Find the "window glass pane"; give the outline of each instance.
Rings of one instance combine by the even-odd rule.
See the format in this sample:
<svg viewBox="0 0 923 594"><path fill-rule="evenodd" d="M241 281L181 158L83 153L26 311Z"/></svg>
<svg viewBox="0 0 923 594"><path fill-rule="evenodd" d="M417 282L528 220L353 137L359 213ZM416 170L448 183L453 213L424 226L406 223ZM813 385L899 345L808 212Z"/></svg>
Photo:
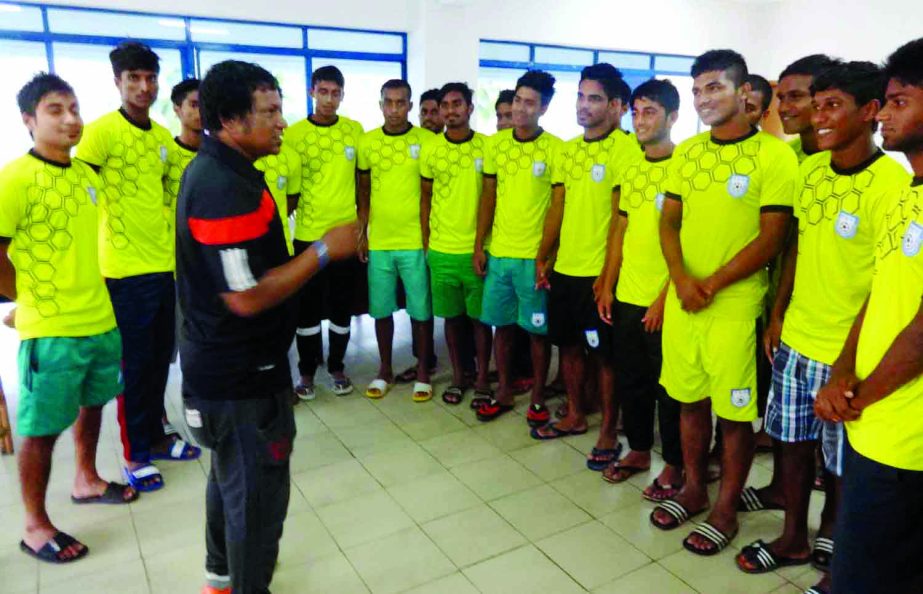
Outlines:
<svg viewBox="0 0 923 594"><path fill-rule="evenodd" d="M599 52L598 59L599 62L607 62L620 69L650 70L650 56L641 54L637 54L616 52Z"/></svg>
<svg viewBox="0 0 923 594"><path fill-rule="evenodd" d="M518 78L522 74L521 70L501 68L480 68L474 99L475 110L472 116L471 125L475 130L484 134L490 135L496 132L496 122L495 103L501 91L507 89L513 89Z"/></svg>
<svg viewBox="0 0 923 594"><path fill-rule="evenodd" d="M582 131L576 122L576 100L579 81L579 72L550 72L556 78L555 87L556 91L547 111L540 121L543 128L565 140L571 139ZM496 132L495 102L501 90L514 88L516 81L523 71L511 69L480 68L475 99L475 113L471 125L477 130L488 135Z"/></svg>
<svg viewBox="0 0 923 594"><path fill-rule="evenodd" d="M39 32L43 31L43 25L41 11L38 7L23 6L12 4L0 3L0 16L3 22L0 28L10 30Z"/></svg>
<svg viewBox="0 0 923 594"><path fill-rule="evenodd" d="M388 80L394 78L401 78L401 65L397 62L379 62L356 60L344 60L314 59L312 65L313 69L328 65L334 65L342 71L345 79L344 97L339 111L342 115L359 121L366 130L381 126L384 119L379 106L381 86Z"/></svg>
<svg viewBox="0 0 923 594"><path fill-rule="evenodd" d="M556 77L555 87L556 92L541 123L544 128L564 140L568 140L582 133L582 128L577 124L576 113L576 103L579 84L579 73L573 72L554 72L550 73Z"/></svg>
<svg viewBox="0 0 923 594"><path fill-rule="evenodd" d="M114 78L108 55L112 48L102 45L55 43L53 47L56 72L73 86L81 106L81 111L84 121L88 123L110 111L118 109L120 105L120 96L114 82ZM170 98L170 91L182 78L181 60L179 50L155 49L160 58L159 94L151 111L152 118L169 129L176 135L179 131L179 124L174 115Z"/></svg>
<svg viewBox="0 0 923 594"><path fill-rule="evenodd" d="M335 50L358 52L402 54L403 50L403 41L401 35L356 32L321 29L308 29L308 47L313 50Z"/></svg>
<svg viewBox="0 0 923 594"><path fill-rule="evenodd" d="M479 58L482 60L525 62L529 62L529 47L525 45L515 44L489 42L481 41L479 45Z"/></svg>
<svg viewBox="0 0 923 594"><path fill-rule="evenodd" d="M27 129L23 124L15 99L16 95L20 89L35 73L48 70L44 44L36 42L28 42L0 40L0 52L3 56L3 75L0 79L0 95L5 99L0 105L0 129L4 130L4 142L0 143L0 166L27 151L32 145Z"/></svg>
<svg viewBox="0 0 923 594"><path fill-rule="evenodd" d="M694 135L704 129L693 106L692 89L693 81L692 77L674 76L658 76L657 78L670 80L676 87L679 93L680 101L679 117L672 131L672 140L677 143Z"/></svg>
<svg viewBox="0 0 923 594"><path fill-rule="evenodd" d="M537 46L535 49L535 62L540 63L582 66L593 64L593 52L589 50L583 50Z"/></svg>
<svg viewBox="0 0 923 594"><path fill-rule="evenodd" d="M48 9L49 29L55 33L67 33L106 36L174 40L178 41L185 40L185 28L183 18L167 18L86 10Z"/></svg>
<svg viewBox="0 0 923 594"><path fill-rule="evenodd" d="M206 51L199 51L199 58L200 77L203 77L209 68L216 63L230 59L256 63L270 71L279 80L283 96L283 111L285 117L290 124L307 116L307 88L305 74L305 61L303 57Z"/></svg>
<svg viewBox="0 0 923 594"><path fill-rule="evenodd" d="M196 41L229 44L297 48L303 48L302 29L297 27L286 27L193 19L190 26L192 39Z"/></svg>
<svg viewBox="0 0 923 594"><path fill-rule="evenodd" d="M658 71L663 71L689 73L695 58L668 56L657 56L655 59L655 69Z"/></svg>

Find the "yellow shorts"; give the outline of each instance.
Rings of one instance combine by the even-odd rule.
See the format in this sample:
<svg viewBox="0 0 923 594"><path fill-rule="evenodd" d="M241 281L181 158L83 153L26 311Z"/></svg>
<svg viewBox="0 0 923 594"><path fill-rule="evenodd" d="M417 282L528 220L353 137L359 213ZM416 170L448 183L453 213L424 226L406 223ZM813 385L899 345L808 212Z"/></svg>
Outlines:
<svg viewBox="0 0 923 594"><path fill-rule="evenodd" d="M660 382L670 396L681 403L692 403L711 398L713 411L718 417L733 421L753 421L757 416L756 331L756 320L750 321L730 320L708 316L706 313L690 314L682 310L676 296L671 292L667 297L662 335L663 359Z"/></svg>

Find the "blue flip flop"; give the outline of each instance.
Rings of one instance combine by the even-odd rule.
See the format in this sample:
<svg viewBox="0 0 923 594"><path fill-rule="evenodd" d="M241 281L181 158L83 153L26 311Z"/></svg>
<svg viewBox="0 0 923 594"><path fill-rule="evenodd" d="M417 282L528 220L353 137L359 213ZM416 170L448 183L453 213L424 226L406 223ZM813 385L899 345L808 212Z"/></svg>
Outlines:
<svg viewBox="0 0 923 594"><path fill-rule="evenodd" d="M164 487L164 480L159 470L154 465L148 464L132 471L127 468L123 468L123 474L130 485L138 492L151 492L156 491Z"/></svg>
<svg viewBox="0 0 923 594"><path fill-rule="evenodd" d="M176 439L170 449L165 453L152 453L150 459L154 461L160 460L177 461L190 461L197 460L201 455L201 449L188 443L181 439Z"/></svg>

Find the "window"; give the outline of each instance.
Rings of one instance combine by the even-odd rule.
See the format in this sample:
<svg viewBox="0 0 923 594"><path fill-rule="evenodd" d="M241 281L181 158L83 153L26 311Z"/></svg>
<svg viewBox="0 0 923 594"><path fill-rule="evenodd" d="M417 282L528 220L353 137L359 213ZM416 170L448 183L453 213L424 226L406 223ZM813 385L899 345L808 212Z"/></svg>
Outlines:
<svg viewBox="0 0 923 594"><path fill-rule="evenodd" d="M76 90L84 121L89 122L120 105L108 56L114 46L126 38L141 39L161 57L160 92L152 112L153 118L177 133L179 127L169 97L173 85L185 78L204 75L210 65L231 58L257 62L277 76L283 89L285 117L292 123L310 113L307 78L311 68L333 63L343 70L348 90L343 103L342 113L369 127L380 125L382 117L378 108L378 89L388 78L401 78L406 71L406 34L272 23L252 23L239 20L194 18L190 16L0 1L0 50L3 56L4 73L0 93L10 99L35 72L48 71L62 75ZM11 132L0 148L0 159L4 162L27 149L31 144L13 100L0 101L0 127Z"/></svg>
<svg viewBox="0 0 923 594"><path fill-rule="evenodd" d="M556 93L542 121L542 127L566 140L582 133L576 122L575 105L580 71L584 66L607 61L621 70L627 83L633 89L650 78L668 78L677 86L681 100L680 115L673 133L674 140L678 141L699 132L700 123L692 105L690 68L694 58L690 57L646 53L572 48L490 40L481 40L479 53L480 64L476 97L475 128L485 133L493 133L495 129L494 103L501 90L514 88L516 80L527 68L539 68L547 71L556 77ZM622 129L632 130L631 117L626 115L622 122Z"/></svg>

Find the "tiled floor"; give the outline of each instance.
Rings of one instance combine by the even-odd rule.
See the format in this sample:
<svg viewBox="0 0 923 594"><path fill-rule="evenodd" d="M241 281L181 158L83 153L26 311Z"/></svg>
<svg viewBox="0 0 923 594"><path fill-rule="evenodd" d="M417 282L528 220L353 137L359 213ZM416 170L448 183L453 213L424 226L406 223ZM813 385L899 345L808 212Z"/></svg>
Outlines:
<svg viewBox="0 0 923 594"><path fill-rule="evenodd" d="M426 404L413 404L407 387L398 387L378 402L363 398L360 390L342 399L322 388L317 401L295 407L299 431L292 467L292 498L273 587L273 593L326 594L409 592L421 594L587 592L612 594L747 593L797 593L815 582L816 572L802 567L761 576L745 576L734 567L733 554L754 539L772 537L782 528L779 512L742 515L742 531L731 548L714 558L700 558L683 551L680 542L687 530L664 534L647 525L651 505L640 498L640 489L655 476L647 473L615 487L584 467L584 456L596 437L589 435L540 444L529 439L523 415L527 401L521 397L516 414L486 425L478 422L466 404L450 408L437 398ZM205 470L208 462L162 464L167 487L125 507L73 507L68 500L73 446L66 435L56 453L48 504L55 522L86 542L93 551L86 559L68 566L39 565L17 550L22 513L14 458L0 457L0 592L5 594L36 593L196 593L202 579ZM355 321L347 365L358 388L371 379L377 367L372 325L367 318ZM117 429L111 404L106 416L98 463L105 476L115 479L119 470ZM15 340L6 329L0 331L0 369L11 405L16 402ZM761 454L751 474L751 484L764 484L771 472L771 459ZM178 380L175 369L168 392L171 412L178 411ZM399 348L398 371L410 361L405 335ZM443 364L436 380L437 395L449 379ZM811 517L815 527L822 499L815 497Z"/></svg>

